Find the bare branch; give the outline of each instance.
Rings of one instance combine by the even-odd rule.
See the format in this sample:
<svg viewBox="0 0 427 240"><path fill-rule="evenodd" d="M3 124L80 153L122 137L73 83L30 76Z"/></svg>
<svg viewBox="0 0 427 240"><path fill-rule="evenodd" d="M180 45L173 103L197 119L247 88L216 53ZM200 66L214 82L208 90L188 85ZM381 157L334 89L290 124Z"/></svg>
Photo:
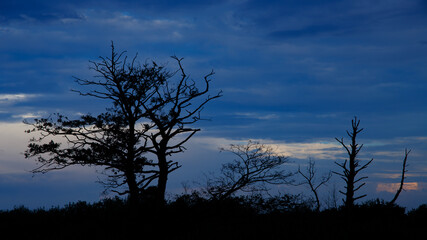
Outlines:
<svg viewBox="0 0 427 240"><path fill-rule="evenodd" d="M411 151L412 150L405 149L404 157L402 167L401 179L399 187L395 194L395 195L391 201L388 203L391 204L391 205L395 203L398 198L400 194L403 189L405 177L405 173L408 171L406 170L407 164L407 160L408 156Z"/></svg>

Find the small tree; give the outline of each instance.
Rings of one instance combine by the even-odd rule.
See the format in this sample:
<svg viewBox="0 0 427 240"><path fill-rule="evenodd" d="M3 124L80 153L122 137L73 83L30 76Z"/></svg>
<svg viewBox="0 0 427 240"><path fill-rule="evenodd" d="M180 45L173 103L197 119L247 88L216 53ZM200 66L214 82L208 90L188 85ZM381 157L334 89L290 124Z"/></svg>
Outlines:
<svg viewBox="0 0 427 240"><path fill-rule="evenodd" d="M308 185L315 198L316 204L316 211L320 211L320 200L318 194L318 190L320 187L328 182L332 176L332 175L331 171L321 177L319 181L317 181L316 177L316 173L317 171L315 167L315 161L314 161L310 159L305 173L301 171L300 166L298 169L297 173L303 177L304 178L304 182L299 183L298 185Z"/></svg>
<svg viewBox="0 0 427 240"><path fill-rule="evenodd" d="M259 143L258 142L248 141L247 145L236 145L232 144L229 148L222 148L221 150L233 153L237 158L230 163L223 164L220 171L220 176L207 179L203 192L212 198L221 200L229 197L239 191L247 192L268 191L267 184L286 184L291 182L290 178L294 173L288 173L282 168L284 164L288 162L288 158L282 155L275 154L273 148Z"/></svg>
<svg viewBox="0 0 427 240"><path fill-rule="evenodd" d="M360 181L367 178L366 176L364 177L357 178L358 173L369 166L373 160L373 158L365 164L359 167L361 161L356 158L363 146L363 144L359 146L356 140L357 136L364 129L362 128L359 129L360 120L359 121L356 116L352 121L352 132L347 131L348 136L351 138L350 148L344 143L343 138L339 139L335 138L344 148L348 155L349 159L344 161L344 163L339 163L335 162L335 164L342 168L343 172L332 172L342 177L341 178L345 181L346 185L345 187L346 191L339 191L340 193L345 195L345 200L343 199L345 207L349 208L353 207L355 201L366 196L366 194L356 197L354 196L355 192L365 185L365 183L361 183L360 185L357 185Z"/></svg>

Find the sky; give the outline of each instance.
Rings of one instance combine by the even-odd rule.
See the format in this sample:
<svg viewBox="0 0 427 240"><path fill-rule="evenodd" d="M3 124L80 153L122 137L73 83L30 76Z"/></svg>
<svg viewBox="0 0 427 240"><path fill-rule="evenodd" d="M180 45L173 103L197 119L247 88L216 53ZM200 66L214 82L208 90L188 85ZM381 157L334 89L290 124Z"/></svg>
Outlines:
<svg viewBox="0 0 427 240"><path fill-rule="evenodd" d="M346 156L341 146L333 139L342 137L348 142L346 131L351 128L351 120L356 115L364 129L359 136L359 142L365 144L359 158L363 163L374 157L373 163L361 175L369 177L360 193L369 194L364 200L379 198L391 200L398 182L405 148L412 149L408 160L407 187L396 203L411 209L427 201L427 3L422 0L299 1L231 0L201 1L193 0L173 1L169 0L147 1L125 0L86 1L44 0L0 1L0 209L9 209L21 205L33 208L63 205L71 201L96 201L104 197L101 186L97 181L101 176L98 169L75 167L45 174L33 174L29 171L36 166L35 159L25 159L23 153L31 136L23 132L29 128L22 122L59 112L75 118L84 113L100 113L108 106L109 102L79 96L70 89L82 89L74 81L74 77L90 79L95 74L89 70L90 61L109 54L112 40L118 50L133 56L138 53L139 62L155 61L174 71L178 68L170 56L184 57L183 66L192 79L199 80L213 69L212 93L222 90L224 96L211 102L203 110L202 117L209 119L196 124L202 129L187 145L187 152L174 156L183 166L170 176L167 191L172 195L183 191L183 185L192 187L205 173L215 171L222 163L232 160L231 156L218 150L231 144L244 144L249 138L273 146L278 153L288 156L290 161L286 168L291 172L307 164L308 159L315 160L320 173L340 170L334 162L343 162ZM344 182L335 175L321 193L324 202L334 190L343 190ZM296 193L300 191L309 196L307 189L288 186L277 186L271 190L283 193Z"/></svg>

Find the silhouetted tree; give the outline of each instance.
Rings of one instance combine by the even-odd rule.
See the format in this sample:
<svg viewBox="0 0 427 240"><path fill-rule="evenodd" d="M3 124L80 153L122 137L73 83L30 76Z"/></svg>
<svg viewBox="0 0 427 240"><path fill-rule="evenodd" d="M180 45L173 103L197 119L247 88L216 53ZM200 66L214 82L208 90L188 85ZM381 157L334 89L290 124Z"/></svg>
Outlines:
<svg viewBox="0 0 427 240"><path fill-rule="evenodd" d="M395 204L395 203L398 198L400 194L403 189L404 182L405 178L405 174L407 171L406 169L407 165L407 160L408 156L411 151L412 150L407 151L409 150L405 149L405 154L402 167L401 179L399 187L395 194L394 198L388 203L392 205Z"/></svg>
<svg viewBox="0 0 427 240"><path fill-rule="evenodd" d="M113 43L111 57L100 57L100 62L92 62L92 69L98 74L94 80L75 78L78 84L90 88L87 92L73 90L81 95L104 99L112 101L113 106L97 116L85 115L76 120L71 120L60 114L55 114L47 118L37 119L30 125L34 127L26 132L40 132L40 137L32 139L25 153L26 158L37 157L37 162L41 165L32 172L45 172L64 168L71 165L103 166L107 177L106 187L120 194L128 194L132 203L138 200L140 195L154 180L158 179L158 187L163 197L166 185L167 175L180 167L177 162L169 160L165 157L183 151L183 144L189 140L199 129L187 127L200 119L199 114L203 106L209 101L219 96L208 97L193 109L191 100L201 96L208 92L210 72L204 79L206 85L202 92L198 90L194 81L189 83L181 65L182 59L174 58L178 62L182 76L174 88L172 85L174 73L169 73L155 63L138 65L136 61L136 55L129 63L123 53L116 53ZM171 139L177 139L181 133L190 133L186 138L170 143ZM157 156L157 160L149 160L144 155L150 152ZM123 186L127 186L127 190L121 191L117 190Z"/></svg>
<svg viewBox="0 0 427 240"><path fill-rule="evenodd" d="M215 176L206 180L206 185L203 190L205 194L209 195L211 198L221 200L229 197L239 191L248 192L268 191L266 184L286 184L291 182L290 178L294 173L288 173L282 168L284 164L288 162L288 158L282 155L275 154L273 148L259 143L258 142L248 141L247 145L237 145L231 144L229 148L222 148L221 150L233 153L237 158L230 163L223 164L220 171L220 176Z"/></svg>
<svg viewBox="0 0 427 240"><path fill-rule="evenodd" d="M179 66L179 70L175 73L180 73L180 77L175 83L174 87L171 81L166 81L165 84L158 86L157 95L151 99L151 102L143 102L141 105L146 117L150 122L148 127L152 130L143 134L151 144L146 148L148 152L153 153L157 157L158 173L158 196L159 200L164 200L167 181L169 173L180 167L177 162L169 159L167 157L185 150L184 144L201 129L190 127L201 119L200 114L203 108L208 102L221 96L221 92L214 95L208 95L210 84L210 77L214 74L213 71L203 77L204 84L203 88L198 88L195 81L191 80L184 70L182 63L182 59L175 57L171 57L176 60ZM201 99L204 95L205 99Z"/></svg>
<svg viewBox="0 0 427 240"><path fill-rule="evenodd" d="M347 131L348 136L351 138L350 148L344 143L343 138L339 139L335 138L344 148L348 155L349 159L344 161L344 163L339 163L335 162L335 164L342 168L342 173L338 172L332 172L342 177L341 178L345 181L346 185L345 187L346 191L339 191L340 193L345 195L345 200L343 199L345 207L349 208L353 207L355 201L366 196L366 194L356 197L354 196L355 192L359 190L366 183L361 183L360 185L356 186L360 181L367 178L366 176L364 177L356 178L357 174L362 170L366 168L374 160L372 159L365 164L359 167L360 162L361 161L357 159L357 155L363 147L363 143L360 147L356 140L357 136L364 129L362 128L359 129L360 120L359 121L356 116L352 121L352 132Z"/></svg>
<svg viewBox="0 0 427 240"><path fill-rule="evenodd" d="M316 204L316 211L320 211L320 202L317 190L323 185L327 183L330 179L332 177L332 173L330 172L329 172L321 177L319 181L317 183L316 174L315 161L314 161L310 159L305 173L301 171L300 166L298 169L297 173L303 177L304 178L304 182L299 183L298 185L308 185L315 198Z"/></svg>

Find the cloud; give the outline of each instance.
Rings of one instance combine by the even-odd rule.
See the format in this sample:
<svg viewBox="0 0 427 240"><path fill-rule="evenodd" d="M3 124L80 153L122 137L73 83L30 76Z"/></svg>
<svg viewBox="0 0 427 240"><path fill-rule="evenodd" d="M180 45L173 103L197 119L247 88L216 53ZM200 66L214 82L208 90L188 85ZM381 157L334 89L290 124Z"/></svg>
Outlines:
<svg viewBox="0 0 427 240"><path fill-rule="evenodd" d="M25 159L23 153L27 148L28 143L31 138L37 136L37 135L33 133L29 134L24 132L32 127L21 122L0 122L0 131L3 137L0 137L0 176L8 176L6 175L14 176L14 174L25 174L32 175L28 172L37 167L36 166L36 159ZM95 175L95 168L75 166L70 166L60 172L69 174L70 179L76 178L76 175L83 176ZM14 180L18 181L20 180L16 179Z"/></svg>
<svg viewBox="0 0 427 240"><path fill-rule="evenodd" d="M326 24L327 25L314 25L306 26L302 28L293 30L288 30L274 31L269 34L270 37L277 39L295 38L304 37L311 37L326 34L335 34L342 33L345 31L343 30L348 31L348 28L342 26Z"/></svg>
<svg viewBox="0 0 427 240"><path fill-rule="evenodd" d="M276 114L265 114L253 112L239 112L234 114L238 117L253 119L261 120L265 120L276 119L280 117Z"/></svg>
<svg viewBox="0 0 427 240"><path fill-rule="evenodd" d="M59 0L59 1L42 0L37 2L29 0L20 0L16 1L0 1L0 22L8 23L13 22L19 21L24 22L41 23L45 23L57 21L63 19L80 19L81 17L75 10L75 6L72 6L64 1Z"/></svg>
<svg viewBox="0 0 427 240"><path fill-rule="evenodd" d="M400 185L400 183L377 183L376 191L379 192L384 192L382 191L393 193L395 193L398 189ZM415 191L423 189L419 183L417 182L408 182L404 183L403 189L409 191Z"/></svg>
<svg viewBox="0 0 427 240"><path fill-rule="evenodd" d="M30 119L39 118L46 114L46 112L43 112L39 111L41 112L31 113L31 112L20 114L12 115L12 118Z"/></svg>
<svg viewBox="0 0 427 240"><path fill-rule="evenodd" d="M402 157L404 154L403 155L402 151L375 151L377 152L373 152L374 157L375 156L390 157L395 158ZM367 146L369 146L368 144ZM383 144L382 146L384 146Z"/></svg>
<svg viewBox="0 0 427 240"><path fill-rule="evenodd" d="M337 144L333 142L311 142L307 143L273 143L269 145L276 146L276 152L293 158L300 159L306 159L310 158L326 160L334 160L339 159L343 152L342 148Z"/></svg>
<svg viewBox="0 0 427 240"><path fill-rule="evenodd" d="M18 102L27 101L32 98L39 96L38 94L26 94L21 93L17 94L0 94L0 104L8 104Z"/></svg>
<svg viewBox="0 0 427 240"><path fill-rule="evenodd" d="M25 160L22 153L25 151L27 143L31 136L25 132L29 127L21 122L0 122L0 131L3 137L0 138L0 174L19 173L24 173L34 168L35 166L34 161L29 160Z"/></svg>
<svg viewBox="0 0 427 240"><path fill-rule="evenodd" d="M190 22L181 19L172 19L155 17L146 19L138 16L123 12L105 13L100 13L90 12L86 17L91 27L108 28L113 28L118 32L139 33L140 37L147 41L175 41L183 38L183 30L193 27Z"/></svg>
<svg viewBox="0 0 427 240"><path fill-rule="evenodd" d="M372 175L376 177L382 178L385 179L400 179L401 177L401 173L373 173ZM417 172L414 173L413 171L410 172L405 174L405 178L410 177L427 177L427 173Z"/></svg>
<svg viewBox="0 0 427 240"><path fill-rule="evenodd" d="M315 159L330 160L334 160L338 159L343 152L340 145L336 144L335 142L319 141L301 143L289 142L276 141L267 139L252 139L252 140L273 148L273 151L278 154L284 155L292 158L299 159L307 159L311 157ZM205 143L212 148L216 149L223 148L227 148L231 144L243 145L247 143L249 139L235 139L215 137L194 137L192 141Z"/></svg>

